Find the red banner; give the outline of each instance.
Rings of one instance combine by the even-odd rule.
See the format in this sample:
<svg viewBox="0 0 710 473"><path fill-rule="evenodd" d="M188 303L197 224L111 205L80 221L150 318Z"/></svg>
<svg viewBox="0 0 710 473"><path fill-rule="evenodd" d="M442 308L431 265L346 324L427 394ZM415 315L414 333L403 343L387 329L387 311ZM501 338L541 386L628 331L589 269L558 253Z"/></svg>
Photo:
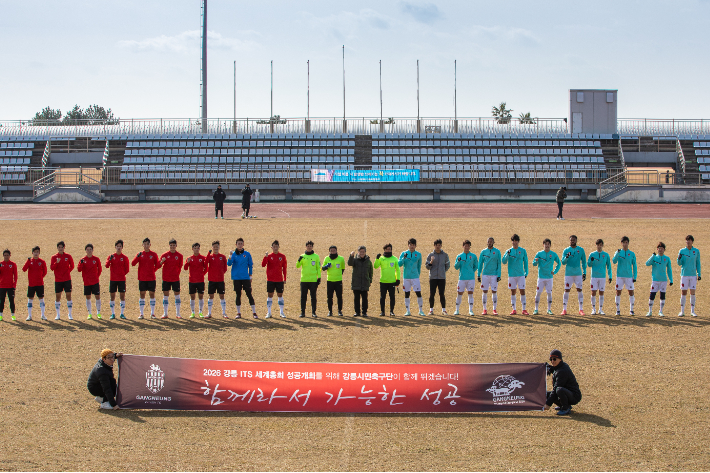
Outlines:
<svg viewBox="0 0 710 473"><path fill-rule="evenodd" d="M535 363L470 364L398 364L298 363L221 361L125 355L119 359L119 373L117 401L121 408L138 409L215 410L293 412L349 412L354 413L515 411L541 409L546 400L545 364Z"/></svg>

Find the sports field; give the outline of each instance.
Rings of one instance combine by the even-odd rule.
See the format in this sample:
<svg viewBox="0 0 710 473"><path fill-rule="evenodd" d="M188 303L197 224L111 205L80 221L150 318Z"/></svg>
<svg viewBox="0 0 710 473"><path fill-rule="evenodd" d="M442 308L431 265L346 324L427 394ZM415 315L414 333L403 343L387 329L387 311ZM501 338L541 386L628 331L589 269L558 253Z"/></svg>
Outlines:
<svg viewBox="0 0 710 473"><path fill-rule="evenodd" d="M212 320L175 320L171 295L170 320L138 320L138 297L135 267L128 275L127 320L108 321L108 271L101 276L104 320L87 321L79 275L74 271L74 322L67 321L64 301L61 321L25 322L27 277L21 272L17 292L18 322L0 321L0 423L2 427L1 470L709 470L707 433L710 428L710 288L698 283L697 318L679 318L679 283L669 289L664 319L646 316L650 271L644 264L660 239L666 243L677 283L681 278L674 258L690 233L701 252L707 251L710 234L707 206L601 205L566 205L567 221L555 221L555 205L498 204L465 207L455 204L362 204L255 204L251 212L265 218L213 220L209 204L110 204L49 206L3 205L0 246L12 249L12 260L21 266L35 244L42 248L42 258L49 261L60 238L78 263L86 243L94 243L96 255L104 261L119 237L126 242L125 253L134 257L148 235L157 254L167 251L169 238L177 238L179 252L189 256L192 242L201 242L204 254L212 240L220 240L226 254L240 236L255 260L254 290L260 319L237 319L230 283L227 287L229 321L221 318L218 304ZM583 391L583 400L566 419L547 412L472 414L405 414L355 415L101 410L86 389L87 375L104 347L125 353L193 358L271 361L433 363L545 362L551 348L559 348L574 371ZM481 316L481 291L475 290L475 316L442 316L437 296L434 317L404 317L403 293L399 292L395 318L379 317L378 270L370 296L370 319L352 318L352 295L345 290L345 317L326 318L325 283L319 288L319 318L299 319L298 273L294 264L310 238L322 259L334 243L343 256L365 243L372 258L390 241L396 255L406 249L407 238L415 237L425 258L439 237L452 261L468 238L477 254L492 235L499 250L509 249L511 233L519 233L531 259L548 236L559 255L573 233L589 255L597 238L606 240L605 250L612 255L623 235L629 236L639 264L635 317L628 316L628 295L622 295L622 316L614 317L614 291L607 291L604 316L512 316L504 266L497 315ZM265 319L265 273L258 264L275 238L290 261L285 299L287 318ZM562 310L562 270L554 279L553 312ZM456 272L448 272L447 296L449 315L454 311ZM528 310L533 310L536 269L531 267L528 281ZM590 313L589 278L585 284L585 312ZM53 297L47 294L47 316L54 319ZM183 316L189 315L188 295L183 291ZM577 300L570 297L570 314L576 314ZM350 275L346 270L343 283L349 289ZM52 274L44 281L51 294ZM423 293L428 311L428 284ZM465 295L461 313L468 313ZM159 295L157 313L163 313Z"/></svg>

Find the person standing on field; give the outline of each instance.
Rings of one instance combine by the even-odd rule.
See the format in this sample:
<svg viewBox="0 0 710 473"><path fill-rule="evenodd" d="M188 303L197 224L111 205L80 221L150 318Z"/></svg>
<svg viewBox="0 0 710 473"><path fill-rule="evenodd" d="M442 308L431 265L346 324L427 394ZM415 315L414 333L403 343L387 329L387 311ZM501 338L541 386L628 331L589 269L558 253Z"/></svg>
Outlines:
<svg viewBox="0 0 710 473"><path fill-rule="evenodd" d="M72 282L70 273L75 268L72 256L65 252L65 245L64 241L57 242L57 253L51 257L50 264L50 270L54 271L55 281L55 289L56 299L55 303L56 315L55 320L60 320L60 304L62 291L66 294L66 301L68 313L68 319L73 321L72 313L73 309L72 294Z"/></svg>
<svg viewBox="0 0 710 473"><path fill-rule="evenodd" d="M336 245L332 245L329 249L329 255L325 257L321 266L322 270L327 272L327 296L328 312L327 316L332 316L334 293L337 298L338 310L338 315L343 316L342 310L343 302L342 292L343 288L342 279L345 268L345 262L343 257L338 254Z"/></svg>
<svg viewBox="0 0 710 473"><path fill-rule="evenodd" d="M249 218L250 204L253 191L250 187L249 183L247 183L242 191L241 190L242 196L242 206L243 212L241 218Z"/></svg>
<svg viewBox="0 0 710 473"><path fill-rule="evenodd" d="M448 254L442 250L443 243L441 239L437 239L434 243L434 251L429 254L426 259L425 266L429 271L429 279L430 293L429 302L430 306L429 315L433 315L434 311L433 307L435 299L435 295L437 290L439 291L439 296L442 309L442 315L447 315L446 306L445 290L446 286L446 273L450 268L450 262Z"/></svg>
<svg viewBox="0 0 710 473"><path fill-rule="evenodd" d="M222 213L221 214L221 218L224 219L223 210L223 206L225 201L227 197L221 185L218 185L217 188L213 194L213 199L215 203L215 219L219 218L218 217L218 212Z"/></svg>
<svg viewBox="0 0 710 473"><path fill-rule="evenodd" d="M566 189L566 187L560 187L557 192L556 195L556 200L558 208L558 211L557 220L564 220L562 213L564 202L567 196Z"/></svg>
<svg viewBox="0 0 710 473"><path fill-rule="evenodd" d="M44 288L44 278L47 274L47 266L45 261L40 258L40 246L35 246L32 250L32 257L28 258L22 269L24 272L28 272L28 290L27 295L28 301L27 305L28 309L28 314L27 321L31 321L32 317L33 301L36 295L39 300L42 320L47 320L45 315Z"/></svg>
<svg viewBox="0 0 710 473"><path fill-rule="evenodd" d="M368 297L369 289L373 279L374 268L369 256L367 255L365 246L360 246L356 252L351 252L348 261L348 265L353 267L351 282L351 286L354 296L354 308L355 312L354 317L368 317L367 311L368 309Z"/></svg>

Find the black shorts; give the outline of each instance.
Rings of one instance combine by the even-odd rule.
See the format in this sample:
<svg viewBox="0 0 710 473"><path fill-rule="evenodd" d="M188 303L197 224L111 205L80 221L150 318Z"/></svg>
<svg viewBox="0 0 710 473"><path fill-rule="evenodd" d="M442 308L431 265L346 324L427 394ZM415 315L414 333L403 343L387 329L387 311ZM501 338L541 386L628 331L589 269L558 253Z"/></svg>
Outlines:
<svg viewBox="0 0 710 473"><path fill-rule="evenodd" d="M84 289L84 296L89 296L91 295L100 296L100 285L101 284L97 283L96 284L87 286L85 284Z"/></svg>
<svg viewBox="0 0 710 473"><path fill-rule="evenodd" d="M154 280L152 281L139 281L139 291L142 292L155 292L156 288L156 281Z"/></svg>
<svg viewBox="0 0 710 473"><path fill-rule="evenodd" d="M189 285L189 293L190 295L198 293L200 294L204 294L205 290L205 284L204 282L200 283L194 283L190 282Z"/></svg>
<svg viewBox="0 0 710 473"><path fill-rule="evenodd" d="M72 282L73 281L69 280L67 281L59 282L55 282L55 293L59 293L63 292L70 293L72 292Z"/></svg>
<svg viewBox="0 0 710 473"><path fill-rule="evenodd" d="M121 293L125 293L126 291L126 282L124 281L110 281L109 288L109 293L114 293L118 292Z"/></svg>
<svg viewBox="0 0 710 473"><path fill-rule="evenodd" d="M250 202L248 203L244 203L243 201L242 205L242 209L250 209Z"/></svg>
<svg viewBox="0 0 710 473"><path fill-rule="evenodd" d="M35 295L40 299L44 298L44 292L45 290L43 285L41 286L32 286L28 287L27 296L29 298L33 298L36 296Z"/></svg>
<svg viewBox="0 0 710 473"><path fill-rule="evenodd" d="M172 290L172 291L176 292L180 292L180 281L170 282L163 281L162 284L162 291L164 292Z"/></svg>
<svg viewBox="0 0 710 473"><path fill-rule="evenodd" d="M253 282L249 279L245 279L247 280L233 280L233 288L235 292L239 292L243 290L246 291L251 291L251 282Z"/></svg>
<svg viewBox="0 0 710 473"><path fill-rule="evenodd" d="M267 293L271 293L275 292L279 294L282 294L284 290L284 282L279 282L267 281Z"/></svg>
<svg viewBox="0 0 710 473"><path fill-rule="evenodd" d="M211 295L217 293L221 295L225 295L225 285L224 281L219 282L215 282L209 281L208 284L208 294Z"/></svg>

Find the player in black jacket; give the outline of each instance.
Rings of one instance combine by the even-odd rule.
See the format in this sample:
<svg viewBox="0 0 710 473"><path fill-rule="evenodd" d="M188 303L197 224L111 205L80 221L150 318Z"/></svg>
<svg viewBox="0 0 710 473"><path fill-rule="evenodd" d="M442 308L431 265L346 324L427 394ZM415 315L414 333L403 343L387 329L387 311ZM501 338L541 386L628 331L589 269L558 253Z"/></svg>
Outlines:
<svg viewBox="0 0 710 473"><path fill-rule="evenodd" d="M113 373L113 365L116 358L122 356L121 352L117 354L107 348L101 351L101 358L96 364L92 370L88 378L87 387L90 393L96 397L96 401L100 403L102 409L111 409L115 410L119 409L115 399L117 386L117 383Z"/></svg>
<svg viewBox="0 0 710 473"><path fill-rule="evenodd" d="M557 415L568 415L571 411L572 406L577 404L581 401L582 395L576 379L569 365L562 361L562 355L560 350L554 350L550 353L549 364L546 363L547 371L548 375L552 373L553 381L553 390L547 393L547 400L546 405L551 406L557 404Z"/></svg>

